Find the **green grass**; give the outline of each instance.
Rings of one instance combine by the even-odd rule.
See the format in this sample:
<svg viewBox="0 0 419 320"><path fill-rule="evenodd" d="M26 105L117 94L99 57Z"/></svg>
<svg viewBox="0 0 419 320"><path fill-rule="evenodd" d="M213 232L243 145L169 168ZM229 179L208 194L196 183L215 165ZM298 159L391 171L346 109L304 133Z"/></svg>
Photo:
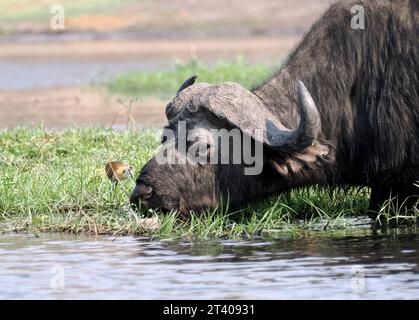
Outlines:
<svg viewBox="0 0 419 320"><path fill-rule="evenodd" d="M128 180L122 181L115 190L104 174L104 164L111 160L125 160L133 166L136 174L151 156L153 151L158 144L158 132L152 128L138 132L126 131L120 132L102 128L77 129L58 132L49 132L40 128L33 130L20 128L10 131L0 132L0 232L22 231L35 232L51 232L131 234L151 235L162 238L225 238L252 237L262 235L270 236L285 232L301 232L307 229L341 229L346 230L355 226L348 218L366 211L368 190L362 189L336 190L332 192L317 188L295 191L264 201L235 214L227 213L222 208L200 214L194 214L189 221L179 221L175 213L164 216L158 213L161 225L158 230L151 230L141 223L142 213L135 213L129 210L128 196L135 182ZM387 214L387 208L382 214Z"/></svg>
<svg viewBox="0 0 419 320"><path fill-rule="evenodd" d="M254 86L262 82L272 71L272 67L267 65L249 63L239 57L234 60L230 61L219 62L212 66L207 65L198 59L192 59L186 63L175 63L175 66L169 70L149 72L133 71L126 73L120 75L106 85L111 94L121 94L126 96L143 98L156 97L163 99L167 99L174 96L181 84L194 73L198 75L198 81L213 83L228 81L237 82L249 89Z"/></svg>

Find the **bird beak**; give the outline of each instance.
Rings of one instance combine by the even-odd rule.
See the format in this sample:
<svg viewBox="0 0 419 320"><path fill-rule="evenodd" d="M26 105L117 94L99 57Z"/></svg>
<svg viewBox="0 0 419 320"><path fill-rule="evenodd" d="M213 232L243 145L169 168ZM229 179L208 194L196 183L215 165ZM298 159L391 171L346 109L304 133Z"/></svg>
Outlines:
<svg viewBox="0 0 419 320"><path fill-rule="evenodd" d="M131 169L128 169L129 176L130 176L133 181L134 179L134 177L132 173Z"/></svg>

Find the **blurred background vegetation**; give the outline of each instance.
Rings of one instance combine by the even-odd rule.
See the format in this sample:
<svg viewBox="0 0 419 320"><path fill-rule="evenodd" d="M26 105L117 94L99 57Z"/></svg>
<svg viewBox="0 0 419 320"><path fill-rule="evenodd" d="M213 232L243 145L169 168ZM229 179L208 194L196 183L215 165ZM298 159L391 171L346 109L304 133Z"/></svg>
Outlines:
<svg viewBox="0 0 419 320"><path fill-rule="evenodd" d="M54 0L1 0L0 5L0 27L3 32L17 33L22 32L52 32L49 28L50 13L52 5L60 5L65 9L66 17L66 32L88 30L102 32L113 32L123 30L149 31L156 37L158 32L169 32L171 36L184 36L183 31L187 31L191 34L206 36L210 34L225 35L237 33L250 35L300 33L307 29L315 17L323 11L330 1L324 0L302 0L297 2L289 0L263 0L259 1L243 0L230 0L226 1L214 0L203 1L189 0L91 0L87 1L77 0L62 0L58 2Z"/></svg>
<svg viewBox="0 0 419 320"><path fill-rule="evenodd" d="M3 72L0 82L0 129L11 128L18 126L37 126L41 124L48 129L64 129L74 126L111 125L115 121L121 128L125 122L118 116L126 110L118 101L131 98L142 100L130 111L139 126L161 126L165 123L164 107L182 82L192 74L199 74L198 81L212 82L235 81L248 88L252 88L263 81L268 75L278 68L303 34L327 7L329 0L304 0L296 2L289 0L231 0L227 1L217 0L200 1L194 0L64 0L57 2L53 0L1 0L0 5L0 68ZM51 20L58 13L52 9L57 5L62 7L64 28L56 30L51 27Z"/></svg>

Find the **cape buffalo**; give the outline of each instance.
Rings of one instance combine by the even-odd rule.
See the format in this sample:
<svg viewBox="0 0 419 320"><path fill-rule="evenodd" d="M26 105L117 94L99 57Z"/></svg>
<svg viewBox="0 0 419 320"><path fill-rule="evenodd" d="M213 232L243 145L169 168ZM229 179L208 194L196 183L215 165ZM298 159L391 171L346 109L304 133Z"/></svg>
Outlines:
<svg viewBox="0 0 419 320"><path fill-rule="evenodd" d="M335 2L312 27L289 57L283 67L264 83L250 92L235 82L218 84L194 83L195 77L187 80L182 86L176 96L165 108L169 124L166 129L175 133L164 141L175 146L174 158L181 161L174 163L159 163L158 154L146 164L138 178L130 199L133 205L141 204L148 208L160 208L164 210L177 210L185 214L214 206L227 200L234 209L256 200L291 189L313 185L330 186L367 186L371 188L370 210L377 210L389 197L398 197L400 203L410 207L416 205L419 189L415 184L419 179L419 56L418 52L419 26L419 0L387 0L355 1ZM238 129L242 136L251 136L254 152L259 144L263 153L262 169L256 174L246 174L244 170L250 166L245 163L204 163L189 161L190 153L179 152L179 127L182 120L188 133L196 131L198 136L207 136L211 129ZM354 28L351 23L356 5L362 6L365 16L365 28ZM187 150L198 145L210 151L214 144L213 139L187 141ZM263 129L259 136L254 132Z"/></svg>

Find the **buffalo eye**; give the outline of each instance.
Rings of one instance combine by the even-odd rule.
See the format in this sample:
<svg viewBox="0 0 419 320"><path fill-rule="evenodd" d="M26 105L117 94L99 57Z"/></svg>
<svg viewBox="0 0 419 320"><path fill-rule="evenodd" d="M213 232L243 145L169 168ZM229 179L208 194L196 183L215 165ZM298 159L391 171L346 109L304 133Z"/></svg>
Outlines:
<svg viewBox="0 0 419 320"><path fill-rule="evenodd" d="M196 144L193 146L194 150L193 151L193 157L194 155L195 159L199 159L198 162L198 164L202 165L203 164L202 162L206 163L208 162L210 158L210 154L209 154L211 146L210 144L204 143L199 143L201 144Z"/></svg>
<svg viewBox="0 0 419 320"><path fill-rule="evenodd" d="M201 156L208 155L208 153L211 147L209 144L206 144L205 149L205 151L200 153L200 151L204 151L200 149L204 149L202 148L197 148L195 151L195 156L197 157Z"/></svg>

